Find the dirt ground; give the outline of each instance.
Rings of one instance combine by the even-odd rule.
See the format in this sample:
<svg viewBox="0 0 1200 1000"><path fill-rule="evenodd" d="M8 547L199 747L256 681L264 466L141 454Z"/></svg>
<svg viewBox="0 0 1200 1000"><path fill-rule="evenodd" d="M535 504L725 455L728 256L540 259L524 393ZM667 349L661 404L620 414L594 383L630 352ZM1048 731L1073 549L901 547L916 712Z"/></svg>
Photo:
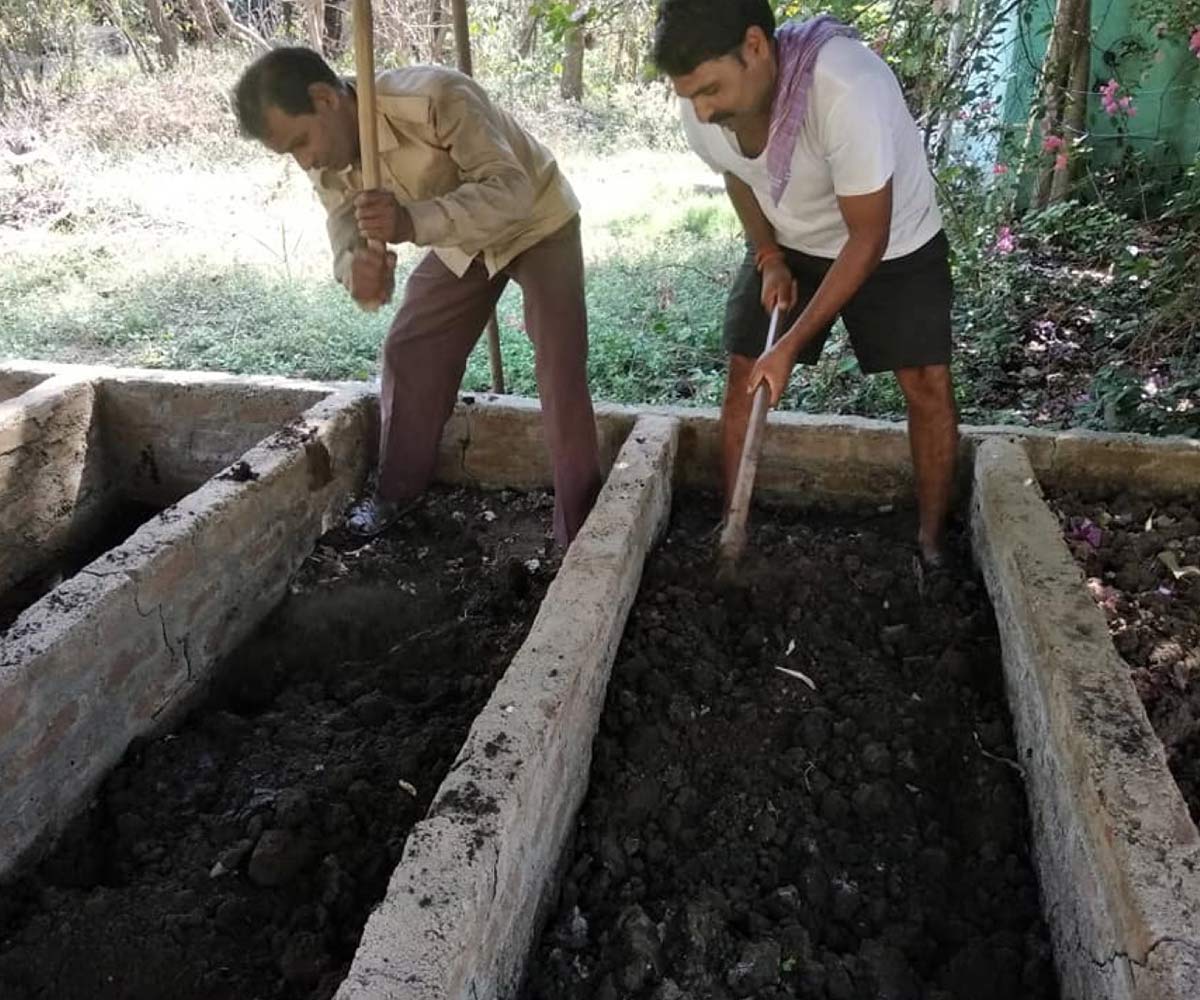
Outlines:
<svg viewBox="0 0 1200 1000"><path fill-rule="evenodd" d="M1200 823L1200 507L1193 502L1151 500L1123 495L1101 498L1065 494L1050 498L1062 524L1066 540L1082 566L1093 598L1105 615L1115 646L1130 668L1132 679L1145 705L1151 723L1165 747L1168 763L1195 821Z"/></svg>
<svg viewBox="0 0 1200 1000"><path fill-rule="evenodd" d="M478 711L527 632L559 561L547 541L553 501L545 494L441 491L429 495L392 531L367 546L338 534L325 538L302 568L286 601L219 670L210 698L173 733L132 749L58 848L39 868L0 890L0 997L9 1000L246 1000L330 998L344 977L370 910L381 899L411 826L422 817Z"/></svg>
<svg viewBox="0 0 1200 1000"><path fill-rule="evenodd" d="M723 594L712 582L714 507L693 497L681 503L663 546L652 556L616 662L595 749L589 794L580 814L558 897L536 952L525 1000L723 1000L730 997L824 1000L1048 1000L1058 994L1027 843L1028 818L1003 695L998 637L982 583L967 572L917 580L910 517L821 517L785 511L759 511L740 590Z"/></svg>

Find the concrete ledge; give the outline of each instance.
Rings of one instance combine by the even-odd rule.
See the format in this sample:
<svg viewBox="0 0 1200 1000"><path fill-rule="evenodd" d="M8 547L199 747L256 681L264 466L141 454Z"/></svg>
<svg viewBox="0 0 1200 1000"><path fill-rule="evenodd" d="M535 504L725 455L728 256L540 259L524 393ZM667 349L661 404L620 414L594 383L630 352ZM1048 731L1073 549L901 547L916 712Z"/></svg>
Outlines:
<svg viewBox="0 0 1200 1000"><path fill-rule="evenodd" d="M913 485L909 446L905 424L864 418L780 412L770 416L756 482L756 495L815 505L911 501ZM1022 442L1038 475L1047 483L1111 490L1138 489L1159 494L1188 493L1200 479L1200 442L1184 439L1074 431L1060 432L1015 427L966 425L961 429L960 472L962 494L968 494L974 456L981 443L997 438ZM450 420L439 457L438 478L443 481L530 487L550 482L538 402L517 397L467 394ZM661 415L679 423L679 455L675 481L688 488L716 489L719 464L719 411L709 408L657 407L638 408L602 403L596 409L601 452L607 466L640 415Z"/></svg>
<svg viewBox="0 0 1200 1000"><path fill-rule="evenodd" d="M1058 523L1044 502L1029 458L1017 443L991 439L978 447L972 517L975 549L996 611L1002 642L1006 680L1030 802L1034 847L1064 1000L1194 1000L1200 996L1200 839L1122 660L1111 642L1104 618L1086 591L1081 572L1062 539Z"/></svg>
<svg viewBox="0 0 1200 1000"><path fill-rule="evenodd" d="M593 742L612 664L640 579L645 556L665 526L671 503L671 478L679 428L670 418L644 417L635 424L596 506L567 555L526 640L474 725L458 758L436 797L428 818L414 827L384 900L370 918L350 973L336 1000L482 1000L513 995L520 980L544 896L553 889L558 865L587 784Z"/></svg>
<svg viewBox="0 0 1200 1000"><path fill-rule="evenodd" d="M0 594L6 591L75 542L91 533L104 516L116 494L114 481L109 474L95 417L96 392L92 385L66 377L48 377L0 407L0 553Z"/></svg>
<svg viewBox="0 0 1200 1000"><path fill-rule="evenodd" d="M52 836L74 814L133 739L168 724L203 685L215 663L241 640L282 597L290 577L363 479L366 462L361 443L366 431L366 405L359 394L329 397L305 413L302 424L269 438L243 456L258 478L244 482L216 478L147 523L120 546L108 552L23 613L0 641L0 875Z"/></svg>

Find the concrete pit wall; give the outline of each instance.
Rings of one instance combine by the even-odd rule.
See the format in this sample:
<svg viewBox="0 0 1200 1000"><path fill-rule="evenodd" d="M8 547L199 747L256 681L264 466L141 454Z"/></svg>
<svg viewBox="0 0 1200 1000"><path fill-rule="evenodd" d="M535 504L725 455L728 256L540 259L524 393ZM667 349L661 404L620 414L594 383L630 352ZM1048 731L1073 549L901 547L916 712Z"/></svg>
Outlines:
<svg viewBox="0 0 1200 1000"><path fill-rule="evenodd" d="M369 432L369 403L361 394L334 394L304 412L298 422L242 454L253 479L212 478L25 611L0 640L0 874L52 837L76 811L133 740L168 722L202 686L214 664L242 640L283 595L289 579L361 484L367 467L362 442ZM95 390L86 383L76 389L83 399Z"/></svg>
<svg viewBox="0 0 1200 1000"><path fill-rule="evenodd" d="M1005 675L1033 824L1033 843L1064 1000L1196 1000L1200 995L1200 839L1125 665L1112 643L1104 617L1086 590L1083 575L1062 538L1058 521L1043 500L1033 465L1019 443L993 439L980 446L976 459L972 517L974 545L996 612L1002 640ZM1101 483L1113 467L1090 467L1083 478ZM1157 461L1154 449L1133 458L1134 467Z"/></svg>
<svg viewBox="0 0 1200 1000"><path fill-rule="evenodd" d="M1112 435L964 428L963 473L974 476L972 523L975 547L1000 617L1006 674L1034 821L1034 838L1065 1000L1179 1000L1200 996L1197 961L1199 837L1166 770L1162 753L1035 485L1180 494L1200 483L1200 444ZM609 669L645 558L669 511L671 484L713 489L718 427L715 412L602 406L597 413L602 452L614 466L599 506L563 565L524 647L475 724L427 819L416 827L384 900L373 916L338 1000L512 997L579 800ZM362 469L377 431L374 399L350 396L305 414L306 443L280 439L245 456L260 478L252 483L211 482L181 503L182 521L143 528L117 556L56 593L64 602L41 636L22 637L24 659L0 655L0 732L21 735L0 750L27 798L0 791L0 844L55 826L113 761L128 733L153 727L202 677L230 630L242 636L282 592L254 590L266 578L281 587ZM898 425L853 419L774 415L760 468L760 493L800 505L905 502L912 492L907 440ZM549 479L538 408L530 402L472 396L457 406L441 445L439 479L482 486L543 486ZM226 557L217 593L197 593L194 578L213 585L205 566ZM150 429L153 392L147 388L136 408ZM103 643L125 643L129 656L106 656ZM93 615L100 605L119 607L106 625ZM490 803L473 814L460 806L471 801ZM84 776L78 761L103 758ZM132 399L129 383L111 398ZM236 622L221 621L236 606Z"/></svg>
<svg viewBox="0 0 1200 1000"><path fill-rule="evenodd" d="M4 593L66 549L94 532L116 499L116 483L110 475L96 414L96 389L92 383L65 378L49 378L0 407L0 594Z"/></svg>
<svg viewBox="0 0 1200 1000"><path fill-rule="evenodd" d="M515 996L547 896L557 884L558 867L586 788L593 740L603 707L608 679L628 613L638 589L645 557L665 528L671 505L671 478L677 444L677 421L648 415L637 422L619 455L593 512L567 554L527 638L476 721L425 819L412 830L383 902L371 915L350 972L336 1000L495 998Z"/></svg>

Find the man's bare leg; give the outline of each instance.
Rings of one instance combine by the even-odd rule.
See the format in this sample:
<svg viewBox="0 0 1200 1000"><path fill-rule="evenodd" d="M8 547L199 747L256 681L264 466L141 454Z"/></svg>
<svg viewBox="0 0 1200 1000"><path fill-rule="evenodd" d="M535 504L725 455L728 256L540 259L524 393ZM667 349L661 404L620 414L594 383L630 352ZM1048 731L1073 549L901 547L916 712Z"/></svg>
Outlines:
<svg viewBox="0 0 1200 1000"><path fill-rule="evenodd" d="M908 411L908 427L915 474L919 520L918 541L923 559L929 564L936 565L943 560L943 535L953 493L955 465L958 443L957 415L949 366L931 365L897 370L895 374L906 399Z"/></svg>
<svg viewBox="0 0 1200 1000"><path fill-rule="evenodd" d="M723 490L723 515L728 513L753 404L753 396L748 393L749 378L756 359L731 353L720 422L722 486Z"/></svg>

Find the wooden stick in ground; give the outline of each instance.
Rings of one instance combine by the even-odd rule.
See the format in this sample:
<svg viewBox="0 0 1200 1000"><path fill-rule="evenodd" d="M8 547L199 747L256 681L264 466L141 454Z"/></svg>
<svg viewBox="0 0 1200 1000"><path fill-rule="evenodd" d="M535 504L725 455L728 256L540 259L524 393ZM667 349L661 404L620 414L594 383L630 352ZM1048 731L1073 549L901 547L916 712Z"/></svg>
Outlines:
<svg viewBox="0 0 1200 1000"><path fill-rule="evenodd" d="M732 496L719 543L719 575L726 580L732 578L746 543L747 533L746 527L753 487L769 410L770 388L764 380L755 393ZM779 318L779 310L776 306L772 312L764 355L774 346Z"/></svg>
<svg viewBox="0 0 1200 1000"><path fill-rule="evenodd" d="M364 190L379 189L380 183L377 122L375 113L376 95L373 49L373 20L370 0L353 0L353 19L356 98L359 130L361 170ZM386 247L376 241L369 241L368 247L386 251ZM367 307L370 311L376 311L383 303Z"/></svg>
<svg viewBox="0 0 1200 1000"><path fill-rule="evenodd" d="M467 0L452 0L453 24L457 57L459 71L468 76L473 76L473 64L469 33L469 21L467 7ZM491 386L494 393L503 394L505 389L498 323L494 309L487 323L487 332L491 377Z"/></svg>

